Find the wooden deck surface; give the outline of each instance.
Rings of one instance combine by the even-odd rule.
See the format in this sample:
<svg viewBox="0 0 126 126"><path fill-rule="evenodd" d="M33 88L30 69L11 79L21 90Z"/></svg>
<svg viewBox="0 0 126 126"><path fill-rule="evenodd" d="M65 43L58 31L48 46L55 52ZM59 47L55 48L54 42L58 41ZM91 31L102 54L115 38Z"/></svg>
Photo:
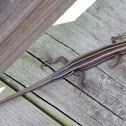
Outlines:
<svg viewBox="0 0 126 126"><path fill-rule="evenodd" d="M79 98L80 90L74 88L78 85L77 84L78 78L73 75L70 76L47 85L46 86L31 93L27 93L24 97L19 97L6 103L0 105L0 126L60 126L60 125L67 126L126 126L126 56L123 56L117 66L111 69L108 65L114 60L110 60L103 63L86 71L85 72L86 76L85 83L85 87L80 97ZM51 74L55 70L59 69L64 64L60 63L57 63L43 68L43 62L48 59L48 55L54 59L60 56L66 57L69 61L83 54L109 44L111 44L111 37L116 36L120 33L126 32L126 0L117 0L113 1L107 0L96 0L87 10L83 10L77 18L72 20L66 21L66 17L71 17L69 16L76 14L71 12L70 10L70 14L65 14L59 19L57 23L48 29L45 34L40 37L30 48L14 62L0 78L0 100L12 94L17 91L29 86ZM72 9L81 9L81 7L84 9L81 2L82 0L78 0L77 5Z"/></svg>

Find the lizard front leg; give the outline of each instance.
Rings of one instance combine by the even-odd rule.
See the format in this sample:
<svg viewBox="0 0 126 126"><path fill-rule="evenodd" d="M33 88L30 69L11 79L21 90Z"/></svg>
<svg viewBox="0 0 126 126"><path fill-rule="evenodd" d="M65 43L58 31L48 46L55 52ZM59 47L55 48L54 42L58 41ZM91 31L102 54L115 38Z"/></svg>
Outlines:
<svg viewBox="0 0 126 126"><path fill-rule="evenodd" d="M111 37L111 40L113 44L118 42L115 41L120 40L126 39L126 33L122 33L124 34L120 34L117 36ZM108 66L112 67L116 66L119 62L121 56L122 55L118 54L115 56L115 60Z"/></svg>
<svg viewBox="0 0 126 126"><path fill-rule="evenodd" d="M53 64L60 61L64 64L66 64L68 61L65 57L61 56L55 59L54 60L50 58L48 61L44 61L48 64Z"/></svg>

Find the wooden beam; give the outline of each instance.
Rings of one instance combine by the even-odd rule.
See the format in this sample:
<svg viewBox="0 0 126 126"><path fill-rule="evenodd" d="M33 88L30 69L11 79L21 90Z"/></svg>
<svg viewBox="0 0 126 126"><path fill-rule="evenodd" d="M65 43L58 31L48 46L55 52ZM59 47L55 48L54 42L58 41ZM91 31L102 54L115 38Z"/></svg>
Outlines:
<svg viewBox="0 0 126 126"><path fill-rule="evenodd" d="M18 26L1 42L0 43L0 74L2 74L17 58L33 43L41 34L45 32L49 26L51 26L66 10L77 0L41 0L39 4L25 17L22 22L20 22ZM16 8L15 11L16 13Z"/></svg>

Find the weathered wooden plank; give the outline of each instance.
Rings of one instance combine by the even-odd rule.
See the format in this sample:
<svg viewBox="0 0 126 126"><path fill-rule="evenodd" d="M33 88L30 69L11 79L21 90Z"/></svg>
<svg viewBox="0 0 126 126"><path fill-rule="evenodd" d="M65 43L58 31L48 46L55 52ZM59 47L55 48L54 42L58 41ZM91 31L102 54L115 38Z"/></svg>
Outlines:
<svg viewBox="0 0 126 126"><path fill-rule="evenodd" d="M43 111L44 112L49 116L53 118L53 120L55 120L59 123L63 125L72 126L78 126L80 125L76 123L76 122L72 120L61 112L54 107L49 104L44 100L32 93L28 93L24 95L24 98L22 97L17 98L19 99L14 99L13 103L16 102L20 103L18 102L22 102L21 104L25 104L25 101L27 100L21 100L24 99L25 98L38 108L39 108L39 111ZM0 99L2 99L6 97L14 92L11 91L8 86L12 87L17 91L24 89L24 87L20 84L8 76L4 74L4 75L1 76L1 79L8 85L7 88L4 89L3 92L1 90ZM36 61L33 57L31 58L30 59L31 55L29 60ZM15 105L15 110L18 110L17 106L15 104L14 107ZM5 115L3 111L3 115L8 117L6 114L5 112ZM29 125L32 125L32 122L29 122ZM55 124L53 123L50 125L55 126ZM30 107L28 105L27 108L29 108L31 111ZM32 117L33 116L35 116L31 114L31 119ZM86 124L85 122L85 126L89 126ZM39 64L37 61L36 64ZM2 89L2 84L1 87L0 89ZM9 93L7 92L9 89ZM4 105L6 106L6 102ZM11 103L7 103L8 105ZM45 121L47 120L43 118ZM32 65L27 64L30 66ZM12 121L11 126L13 123ZM33 67L36 68L36 66Z"/></svg>
<svg viewBox="0 0 126 126"><path fill-rule="evenodd" d="M34 1L34 4L31 4L32 7L36 3L39 4L39 5L34 8L34 9L31 7L30 9L33 10L30 14L29 13L21 23L14 29L14 26L12 25L13 32L7 37L5 38L4 36L4 41L0 42L0 74L11 64L15 61L17 57L21 55L27 48L30 44L36 40L40 34L44 33L44 31L58 19L61 14L62 14L77 0L41 0L41 2L37 1ZM14 6L21 5L19 0L19 4L17 1L12 7L14 9L7 9L7 11L12 10L16 11L18 8ZM20 7L19 12L20 14L20 10L24 9L25 8L24 5L26 4L22 4L22 7ZM8 4L12 4L9 2L13 2L14 1L7 2ZM27 3L26 6L30 1L30 0L25 3ZM10 14L8 11L7 14ZM13 14L17 14L19 13L15 13ZM19 20L22 18L18 18ZM10 20L4 19L8 21ZM21 16L24 17L25 15ZM9 7L8 5L7 7ZM28 12L30 12L29 10ZM7 16L6 18L8 18ZM9 31L11 31L10 29ZM3 8L2 9L3 11ZM25 11L24 12L25 14ZM17 21L17 18L16 19Z"/></svg>
<svg viewBox="0 0 126 126"><path fill-rule="evenodd" d="M60 124L55 121L47 115L32 104L28 101L22 97L18 98L18 101L22 100L21 104L20 102L16 103L12 101L10 101L8 105L6 103L6 105L4 104L0 106L0 125L3 126L20 126L24 125L27 126L31 125L35 126L33 125L42 126L40 125L47 126L61 126ZM8 96L8 91L11 94L16 92L10 88L1 81L0 82L0 89L5 88L6 86L6 91L4 91L4 95L2 92L0 95L2 97Z"/></svg>
<svg viewBox="0 0 126 126"><path fill-rule="evenodd" d="M126 122L126 105L126 92L125 83L126 85L125 76L125 55L118 67L111 69L106 65L112 61L108 61L96 67L86 71L85 89L80 98L78 91L74 93L74 87L67 82L63 80L59 80L58 82L54 83L42 88L41 90L35 91L39 96L47 100L51 104L69 116L74 120L83 125L88 124L86 125L101 126L125 126ZM110 38L113 34L115 35L120 28L123 32L125 29L125 23L123 23L120 17L113 18L111 13L121 11L116 8L112 8L114 10L110 13L108 12L105 13L106 8L111 8L112 4L104 4L105 1L102 2L98 1L94 5L80 16L76 21L57 25L49 29L47 33L52 36L45 35L29 48L29 51L38 57L45 58L47 57L47 52L53 58L63 55L70 60L80 55L102 46L111 43ZM52 73L47 67L41 71L41 64L33 60L25 53L21 58L8 69L7 73L11 76L15 78L23 84L28 86L37 81L47 76ZM77 78L73 76L67 78L74 84L77 84ZM56 63L56 65L50 65L55 69L61 68L62 64L58 62L58 68ZM120 4L119 1L114 1L114 4ZM120 25L124 27L121 29Z"/></svg>
<svg viewBox="0 0 126 126"><path fill-rule="evenodd" d="M0 3L0 43L2 43L5 38L20 24L18 23L21 23L32 10L42 1L40 0L35 0L37 1L31 0L17 0L19 1L11 0L1 0Z"/></svg>

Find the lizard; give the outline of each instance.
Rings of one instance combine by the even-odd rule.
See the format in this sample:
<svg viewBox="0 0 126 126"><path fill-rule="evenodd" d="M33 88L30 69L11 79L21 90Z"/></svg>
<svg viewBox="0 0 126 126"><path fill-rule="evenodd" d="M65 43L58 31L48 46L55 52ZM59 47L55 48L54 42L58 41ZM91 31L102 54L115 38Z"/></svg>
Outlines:
<svg viewBox="0 0 126 126"><path fill-rule="evenodd" d="M99 64L100 63L113 57L115 57L115 61L111 64L108 66L112 67L116 66L118 63L120 59L121 55L125 54L126 52L126 41L120 42L118 43L115 41L125 39L125 33L122 34L117 36L115 36L111 38L112 44L105 46L93 51L78 57L73 60L69 62L68 61L66 58L62 57L62 56L54 60L47 62L50 63L54 63L60 61L64 64L65 64L64 66L52 74L45 78L30 86L25 88L25 89L19 91L14 94L11 95L4 99L0 101L0 104L6 102L19 96L25 95L24 94L39 88L44 86L45 85L58 79L63 78L68 75L73 74L77 76L79 76L78 83L79 87L81 87L81 92L83 89L84 85L84 81L85 75L84 70L86 70L90 68Z"/></svg>

